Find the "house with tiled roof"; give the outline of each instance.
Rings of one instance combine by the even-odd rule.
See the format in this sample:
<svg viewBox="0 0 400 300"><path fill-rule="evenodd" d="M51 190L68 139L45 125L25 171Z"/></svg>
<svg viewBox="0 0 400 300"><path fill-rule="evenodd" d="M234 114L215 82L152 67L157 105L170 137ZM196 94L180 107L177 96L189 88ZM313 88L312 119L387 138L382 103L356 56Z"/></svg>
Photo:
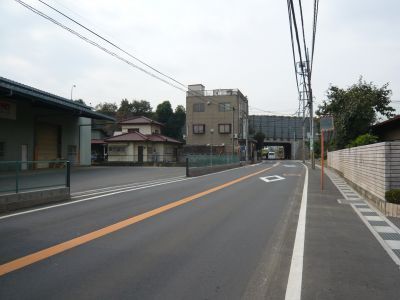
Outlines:
<svg viewBox="0 0 400 300"><path fill-rule="evenodd" d="M139 163L154 162L177 162L178 149L182 146L181 142L170 137L165 136L161 134L161 129L165 126L161 123L143 116L137 117L120 122L121 128L121 132L117 132L114 136L103 140L107 143L108 149L108 162L135 162Z"/></svg>

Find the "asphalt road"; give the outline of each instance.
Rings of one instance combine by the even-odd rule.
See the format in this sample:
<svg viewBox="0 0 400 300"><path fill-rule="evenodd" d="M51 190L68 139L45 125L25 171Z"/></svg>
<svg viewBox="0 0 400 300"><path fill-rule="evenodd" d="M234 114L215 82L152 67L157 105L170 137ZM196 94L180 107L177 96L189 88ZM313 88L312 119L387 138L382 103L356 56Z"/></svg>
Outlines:
<svg viewBox="0 0 400 300"><path fill-rule="evenodd" d="M72 201L6 216L0 216L0 299L286 299L379 299L400 299L400 273L395 256L397 242L390 240L397 237L396 233L383 235L387 241L378 240L359 212L363 209L366 216L376 214L364 203L357 215L355 205L346 204L339 189L327 177L324 192L319 185L320 173L297 162L283 161L276 163L272 161L194 178L185 178L180 168L118 169L87 169L77 170ZM384 217L377 215L380 231L386 222ZM384 243L393 246L393 251L384 247Z"/></svg>
<svg viewBox="0 0 400 300"><path fill-rule="evenodd" d="M298 163L283 180L267 183L258 177L288 174L288 168L268 162L259 165L246 167L206 176L168 183L162 182L158 185L152 186L116 193L108 190L92 191L90 197L82 193L78 199L95 198L89 200L12 217L0 220L0 261L1 265L14 261L17 267L0 277L0 299L7 299L129 299L212 299L263 298L269 295L279 298L284 298L297 219L297 213L303 186L304 167ZM111 232L108 226L153 210L157 213ZM39 254L40 260L27 256L56 245L63 250L58 252L54 250ZM101 232L99 237L92 239L86 237L97 230ZM72 239L79 245L67 246L64 242ZM183 199L187 202L174 207L179 199ZM157 211L167 205L174 206L164 211ZM16 262L21 256L25 259Z"/></svg>

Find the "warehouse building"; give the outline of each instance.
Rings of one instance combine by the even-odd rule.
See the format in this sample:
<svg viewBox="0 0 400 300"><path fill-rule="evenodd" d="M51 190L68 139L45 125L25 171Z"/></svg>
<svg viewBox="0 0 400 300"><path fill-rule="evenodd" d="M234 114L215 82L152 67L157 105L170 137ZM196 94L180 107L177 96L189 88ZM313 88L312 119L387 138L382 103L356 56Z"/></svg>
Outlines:
<svg viewBox="0 0 400 300"><path fill-rule="evenodd" d="M115 122L113 118L94 111L89 107L50 93L0 77L0 161L48 161L60 159L70 161L72 165L91 165L91 119L96 119ZM49 163L43 163L38 167L47 167Z"/></svg>

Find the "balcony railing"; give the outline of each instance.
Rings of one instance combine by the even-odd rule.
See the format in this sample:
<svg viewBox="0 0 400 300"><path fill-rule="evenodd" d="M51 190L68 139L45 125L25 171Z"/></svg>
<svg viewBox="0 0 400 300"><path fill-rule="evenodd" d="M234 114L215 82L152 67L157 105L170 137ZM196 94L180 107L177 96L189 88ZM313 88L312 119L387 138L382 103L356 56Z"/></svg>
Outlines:
<svg viewBox="0 0 400 300"><path fill-rule="evenodd" d="M204 96L226 96L239 95L244 97L240 91L241 90L235 89L216 89L214 90L205 90L201 91L197 90L191 90L187 91L187 96L201 97Z"/></svg>

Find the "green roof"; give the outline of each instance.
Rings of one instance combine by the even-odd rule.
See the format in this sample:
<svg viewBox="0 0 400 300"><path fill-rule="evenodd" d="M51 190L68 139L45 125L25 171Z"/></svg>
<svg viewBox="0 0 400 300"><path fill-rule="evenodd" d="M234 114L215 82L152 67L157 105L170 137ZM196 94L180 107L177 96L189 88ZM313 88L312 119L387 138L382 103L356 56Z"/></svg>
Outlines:
<svg viewBox="0 0 400 300"><path fill-rule="evenodd" d="M46 104L55 107L66 109L79 114L79 116L95 119L107 120L116 122L114 118L104 114L95 111L90 107L50 93L25 85L8 79L0 76L0 91L2 91L9 94L10 97L18 96Z"/></svg>

